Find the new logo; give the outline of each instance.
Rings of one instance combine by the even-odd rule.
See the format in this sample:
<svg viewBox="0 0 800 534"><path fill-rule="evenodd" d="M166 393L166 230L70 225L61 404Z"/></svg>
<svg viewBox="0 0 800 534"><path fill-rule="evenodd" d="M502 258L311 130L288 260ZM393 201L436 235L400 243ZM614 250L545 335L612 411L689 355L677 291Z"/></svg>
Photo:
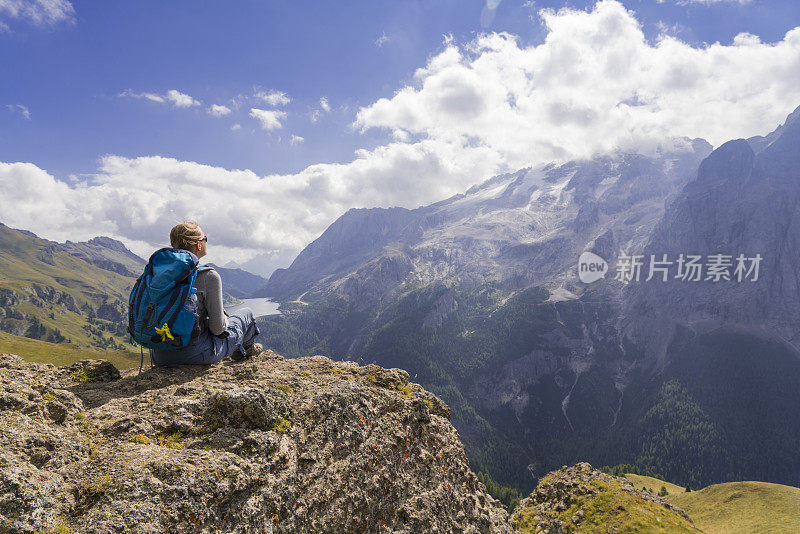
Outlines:
<svg viewBox="0 0 800 534"><path fill-rule="evenodd" d="M578 265L578 273L580 281L587 284L603 278L608 271L608 263L601 257L589 251L585 251L580 255Z"/></svg>

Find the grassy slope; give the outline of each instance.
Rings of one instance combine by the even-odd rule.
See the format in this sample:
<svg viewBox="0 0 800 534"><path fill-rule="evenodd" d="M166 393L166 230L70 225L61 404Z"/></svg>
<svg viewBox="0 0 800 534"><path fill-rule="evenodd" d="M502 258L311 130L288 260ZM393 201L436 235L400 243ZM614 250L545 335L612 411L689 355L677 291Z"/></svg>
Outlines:
<svg viewBox="0 0 800 534"><path fill-rule="evenodd" d="M62 250L47 252L53 244L47 241L29 236L4 226L0 226L0 288L10 289L23 294L34 284L45 287L50 287L72 296L79 308L86 304L95 309L105 301L126 303L135 279L96 267ZM28 301L15 306L18 311L37 318L46 327L52 330L59 329L64 336L79 344L92 345L96 341L83 330L86 320L85 315L66 310L61 306L52 306L47 303L39 308ZM125 342L124 336L110 336L119 342ZM52 264L42 261L41 257L47 257ZM49 317L53 312L54 318Z"/></svg>
<svg viewBox="0 0 800 534"><path fill-rule="evenodd" d="M749 481L714 484L697 491L685 492L684 488L649 477L629 474L625 476L638 487L644 486L657 492L663 484L668 490L667 500L686 511L698 527L707 533L795 533L800 532L800 488L764 482Z"/></svg>
<svg viewBox="0 0 800 534"><path fill-rule="evenodd" d="M592 532L605 531L609 528L616 528L615 532L652 532L677 533L694 531L690 523L684 518L658 504L652 503L609 484L599 481L593 481L593 485L599 489L600 493L590 500L584 520L578 532ZM563 518L564 520L572 510L568 509Z"/></svg>
<svg viewBox="0 0 800 534"><path fill-rule="evenodd" d="M667 509L661 505L646 500L624 489L621 485L600 480L592 480L591 485L599 492L592 496L574 496L568 507L557 516L564 524L564 531L571 533L584 533L615 532L619 534L654 533L672 534L697 532L690 522L675 512ZM536 512L532 507L521 510L519 529L522 534L533 534L540 524L534 519ZM584 511L583 519L576 523L572 522L572 517L580 510ZM547 476L540 481L539 488L547 481Z"/></svg>
<svg viewBox="0 0 800 534"><path fill-rule="evenodd" d="M100 298L104 294L127 301L128 293L135 280L94 266L64 251L57 251L51 254L53 265L41 261L36 255L51 244L47 241L31 237L8 228L0 228L0 269L0 279L7 283L13 281L38 283L59 289L73 296L78 304Z"/></svg>
<svg viewBox="0 0 800 534"><path fill-rule="evenodd" d="M638 488L644 487L656 493L657 493L663 485L666 489L670 497L677 494L685 492L685 488L653 477L645 476L628 473L624 476L627 478Z"/></svg>
<svg viewBox="0 0 800 534"><path fill-rule="evenodd" d="M138 367L140 360L140 353L132 351L102 351L79 347L69 343L56 344L13 335L0 331L0 353L6 353L18 355L27 361L46 363L50 363L57 366L67 365L83 359L107 359L120 369ZM148 355L145 353L145 365L148 365Z"/></svg>

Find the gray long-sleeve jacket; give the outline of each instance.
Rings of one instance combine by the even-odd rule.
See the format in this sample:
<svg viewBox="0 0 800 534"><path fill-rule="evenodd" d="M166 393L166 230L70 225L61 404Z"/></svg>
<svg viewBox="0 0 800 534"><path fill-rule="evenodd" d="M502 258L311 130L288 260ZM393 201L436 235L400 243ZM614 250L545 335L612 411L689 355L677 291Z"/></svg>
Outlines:
<svg viewBox="0 0 800 534"><path fill-rule="evenodd" d="M198 306L198 316L201 318L208 316L208 327L212 334L219 335L227 329L227 318L223 310L222 289L222 283L220 275L213 269L199 270L195 282L195 286L197 290Z"/></svg>

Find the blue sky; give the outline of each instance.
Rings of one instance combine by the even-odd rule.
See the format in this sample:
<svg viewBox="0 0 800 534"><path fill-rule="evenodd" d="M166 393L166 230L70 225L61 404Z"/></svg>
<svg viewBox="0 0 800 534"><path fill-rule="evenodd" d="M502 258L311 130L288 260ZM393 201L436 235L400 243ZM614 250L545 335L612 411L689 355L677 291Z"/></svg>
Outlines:
<svg viewBox="0 0 800 534"><path fill-rule="evenodd" d="M103 191L133 182L148 184L148 172L163 173L178 184L181 176L220 177L226 191L219 201L235 205L244 194L252 214L270 212L259 233L281 227L283 235L254 239L227 218L214 219L214 228L228 257L241 261L262 253L284 263L349 207L403 205L409 208L453 194L495 172L560 156L584 156L565 142L554 152L523 151L474 156L487 165L438 172L462 156L451 144L456 137L473 137L473 131L442 130L439 126L460 116L431 117L432 125L411 116L439 96L457 92L461 102L481 102L486 89L464 88L459 74L437 76L454 49L476 74L481 53L468 50L482 36L507 33L516 37L513 49L505 45L503 55L541 47L538 56L553 52L543 45L548 34L575 40L579 59L600 45L586 37L586 25L632 24L631 42L620 40L616 55L624 57L639 27L645 38L641 56L663 54L655 44L666 35L682 44L686 65L674 65L672 78L691 86L680 74L717 60L709 45L719 41L725 54L735 54L734 37L773 68L757 76L790 85L793 81L780 65L795 59L795 41L786 41L781 57L771 46L800 24L800 3L788 0L715 1L531 2L504 0L488 11L486 1L460 0L333 2L274 1L216 2L161 1L95 2L56 0L0 0L0 162L29 164L7 169L6 185L39 181L58 198L87 187L72 203L58 207L62 216L83 220L59 231L14 207L9 190L0 191L0 219L55 239L79 239L99 233L117 236L141 251L154 244L173 221L186 217L212 220L206 211L192 208L193 199L169 208L169 217L131 208L128 221L100 210L88 217L85 205L104 203ZM664 135L704 136L716 144L729 136L766 133L800 102L779 85L755 88L756 93L784 95L749 106L740 122L726 122L714 130L670 118L673 127L658 126ZM663 87L628 87L623 94L651 94L654 118L675 103L672 118L717 101L727 87L711 83L683 102L672 91L673 80ZM395 177L371 181L372 169L356 169L355 159L373 160L383 158L380 169L396 164ZM473 123L480 145L510 144L495 132L482 134L486 121ZM266 130L254 116L253 109L277 113L279 127ZM712 112L719 118L749 100L745 91ZM289 103L268 103L256 95L283 92ZM399 185L397 176L427 173L423 180ZM553 13L548 26L541 10L571 8L570 15ZM283 201L294 206L288 215L269 211ZM177 106L168 99L171 90L193 105ZM208 112L214 104L231 110L219 118ZM405 88L417 91L405 102L395 96ZM267 188L271 175L281 176L281 187ZM589 115L586 132L603 108L595 107ZM709 56L705 63L693 63L696 50ZM437 161L423 165L420 160L434 152ZM222 171L252 170L246 177ZM314 190L325 190L325 202L316 197ZM519 155L523 152L535 154L529 162ZM23 173L34 171L43 175L35 179ZM537 138L524 140L535 148ZM141 220L155 221L141 229Z"/></svg>
<svg viewBox="0 0 800 534"><path fill-rule="evenodd" d="M355 149L376 146L387 137L381 132L357 133L349 127L358 108L388 95L403 86L428 57L442 48L443 35L450 34L463 43L481 31L506 31L519 36L524 44L543 40L542 24L530 18L538 8L563 6L586 7L590 2L535 2L533 8L524 2L501 1L490 24L481 25L481 13L487 2L466 0L408 1L370 1L360 2L249 1L236 3L161 1L113 2L74 2L74 21L43 28L18 20L8 21L10 30L0 34L0 65L5 74L0 90L3 116L0 122L0 161L30 161L58 176L95 172L100 155L161 155L234 169L248 168L260 174L295 172L314 162L349 162ZM636 11L649 37L659 33L659 24L680 26L683 39L692 43L730 42L738 32L749 31L769 42L781 38L785 32L800 23L800 2L757 0L749 4L722 1L714 5L628 1L623 4ZM241 94L252 94L254 88L283 91L290 96L289 117L280 131L264 132L244 108L219 119L206 114L205 108L213 104L230 105L230 100ZM174 88L201 101L202 105L186 110L116 95L126 91L162 93ZM314 123L309 118L322 97L327 97L333 111ZM6 107L22 103L30 112L30 121ZM304 137L303 144L290 145L292 134ZM230 131L237 122L243 129Z"/></svg>

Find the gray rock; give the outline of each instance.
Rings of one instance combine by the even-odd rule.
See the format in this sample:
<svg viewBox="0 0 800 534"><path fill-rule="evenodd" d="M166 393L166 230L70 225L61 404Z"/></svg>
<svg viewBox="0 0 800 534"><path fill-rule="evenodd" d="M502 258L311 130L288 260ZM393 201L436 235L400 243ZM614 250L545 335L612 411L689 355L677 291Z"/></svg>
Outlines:
<svg viewBox="0 0 800 534"><path fill-rule="evenodd" d="M436 397L412 382L404 370L341 363L319 356L288 360L268 351L244 363L145 369L138 390L133 387L137 369L118 372L106 361L86 361L67 367L28 363L7 354L0 358L0 530L29 533L67 523L73 532L259 532L428 532L511 533L507 512L487 491L469 467L460 438L448 419L450 409ZM74 373L100 380L77 381Z"/></svg>

